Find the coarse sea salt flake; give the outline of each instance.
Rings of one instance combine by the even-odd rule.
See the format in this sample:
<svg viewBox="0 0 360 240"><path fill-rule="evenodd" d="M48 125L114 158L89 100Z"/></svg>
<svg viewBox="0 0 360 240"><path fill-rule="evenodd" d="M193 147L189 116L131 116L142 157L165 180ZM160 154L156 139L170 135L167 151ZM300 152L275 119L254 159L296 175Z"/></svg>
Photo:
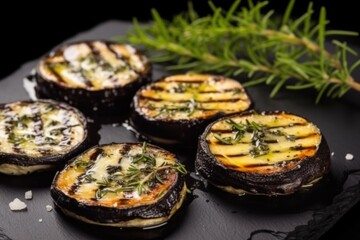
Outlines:
<svg viewBox="0 0 360 240"><path fill-rule="evenodd" d="M11 203L10 201L9 206L12 211L20 211L25 210L27 209L27 205L23 202L17 198L15 198Z"/></svg>
<svg viewBox="0 0 360 240"><path fill-rule="evenodd" d="M27 200L31 200L33 198L33 194L31 190L26 192L25 193L25 199Z"/></svg>
<svg viewBox="0 0 360 240"><path fill-rule="evenodd" d="M353 154L347 153L345 157L346 160L353 160L354 156Z"/></svg>
<svg viewBox="0 0 360 240"><path fill-rule="evenodd" d="M49 213L50 212L53 210L53 207L50 205L46 205L46 209Z"/></svg>

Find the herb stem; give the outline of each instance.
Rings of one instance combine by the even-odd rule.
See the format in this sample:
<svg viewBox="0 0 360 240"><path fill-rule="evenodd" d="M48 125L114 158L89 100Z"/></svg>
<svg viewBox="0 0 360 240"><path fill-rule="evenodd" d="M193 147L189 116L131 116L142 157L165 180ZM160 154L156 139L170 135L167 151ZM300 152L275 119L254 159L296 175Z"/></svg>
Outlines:
<svg viewBox="0 0 360 240"><path fill-rule="evenodd" d="M356 33L338 30L327 30L326 9L322 8L317 23L312 17L314 6L310 3L307 11L300 17L296 19L290 18L295 0L290 1L284 17L279 23L278 18L273 18L273 10L263 13L267 1L260 1L247 7L238 8L241 2L237 0L227 12L211 3L213 14L202 18L190 7L188 12L175 16L171 22L163 20L157 12L153 9L154 23L145 27L140 27L137 21L134 21L135 31L129 33L127 41L144 46L154 54L154 60L170 64L168 70L190 70L200 72L220 72L226 75L238 75L244 72L249 78L249 82L244 85L249 86L260 84L275 85L270 95L272 98L284 86L288 89L298 89L315 88L318 92L317 102L327 92L326 96L333 97L341 97L350 89L360 92L360 85L351 74L354 69L360 66L360 60L351 65L347 64L347 53L355 54L357 53L342 42L334 40L335 52L330 52L325 47L326 36L337 35L356 36ZM297 80L294 85L286 80Z"/></svg>

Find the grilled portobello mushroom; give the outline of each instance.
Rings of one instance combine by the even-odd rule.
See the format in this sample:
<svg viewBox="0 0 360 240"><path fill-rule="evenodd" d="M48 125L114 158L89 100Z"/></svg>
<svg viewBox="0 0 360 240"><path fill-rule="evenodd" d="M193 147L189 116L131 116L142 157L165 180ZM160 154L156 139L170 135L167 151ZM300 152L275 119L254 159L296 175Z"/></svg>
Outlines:
<svg viewBox="0 0 360 240"><path fill-rule="evenodd" d="M43 58L37 67L36 76L36 81L38 85L37 90L41 96L45 96L69 103L83 109L99 110L106 109L113 107L127 107L136 91L140 86L149 81L151 74L151 67L148 59L131 46L107 41L101 41L88 41L73 43L60 47Z"/></svg>
<svg viewBox="0 0 360 240"><path fill-rule="evenodd" d="M324 137L318 127L304 118L290 113L280 112L264 112L260 114L252 112L225 117L216 121L208 126L200 138L195 165L196 171L218 188L234 194L244 194L242 193L269 195L281 195L294 193L304 186L310 185L322 177L330 170L330 153L328 145Z"/></svg>
<svg viewBox="0 0 360 240"><path fill-rule="evenodd" d="M51 188L51 195L56 205L64 214L90 224L117 227L145 227L159 225L169 220L181 206L186 194L186 185L184 180L185 168L177 160L175 155L161 148L151 145L135 143L127 143L121 144L113 143L94 147L72 160L65 168L56 175Z"/></svg>
<svg viewBox="0 0 360 240"><path fill-rule="evenodd" d="M186 143L187 145L196 144L198 138L208 124L216 119L228 114L238 113L248 109L251 104L250 99L245 90L239 82L221 76L190 74L184 75L175 75L166 77L143 87L137 92L133 99L132 107L131 122L138 131L156 142L173 144Z"/></svg>
<svg viewBox="0 0 360 240"><path fill-rule="evenodd" d="M0 173L15 175L22 175L31 173L37 171L42 171L52 169L58 167L70 158L86 147L88 138L87 122L83 114L76 109L66 104L49 100L41 100L37 101L22 101L4 104L0 104Z"/></svg>

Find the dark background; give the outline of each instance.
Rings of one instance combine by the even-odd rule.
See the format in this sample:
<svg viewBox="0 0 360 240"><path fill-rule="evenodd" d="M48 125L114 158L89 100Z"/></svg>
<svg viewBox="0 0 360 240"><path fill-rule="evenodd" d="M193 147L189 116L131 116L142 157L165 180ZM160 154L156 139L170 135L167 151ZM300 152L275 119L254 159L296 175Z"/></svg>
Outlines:
<svg viewBox="0 0 360 240"><path fill-rule="evenodd" d="M148 0L134 0L109 2L103 1L89 1L77 4L60 1L47 1L37 7L34 3L28 4L23 4L17 1L3 3L0 9L0 46L1 50L0 79L14 71L24 62L37 58L65 39L77 33L88 29L103 21L114 19L130 21L134 16L143 21L150 20L150 8L156 8L162 16L168 18L187 8L187 1L171 0L164 1ZM330 0L314 0L314 5L317 10L322 6L326 6L330 21L329 28L336 29L351 30L360 32L359 13L355 1L345 0L340 1ZM360 239L360 204L357 204L340 222L321 239ZM210 12L206 0L194 0L195 9L204 15ZM276 9L279 13L283 12L287 4L288 0L272 0L269 5ZM308 5L308 0L298 0L294 11L296 16L302 14ZM227 7L234 1L227 0L214 0L215 5ZM353 44L360 45L360 37L348 40ZM116 35L116 28L113 33Z"/></svg>

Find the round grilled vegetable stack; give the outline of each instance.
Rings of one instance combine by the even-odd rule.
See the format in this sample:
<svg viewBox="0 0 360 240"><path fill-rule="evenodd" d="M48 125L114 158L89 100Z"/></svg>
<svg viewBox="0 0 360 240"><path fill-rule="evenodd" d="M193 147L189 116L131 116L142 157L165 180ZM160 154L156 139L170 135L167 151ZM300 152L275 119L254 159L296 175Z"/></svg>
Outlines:
<svg viewBox="0 0 360 240"><path fill-rule="evenodd" d="M155 226L168 221L181 206L186 194L186 187L184 179L185 169L177 160L174 154L152 145L133 143L118 144L114 143L92 148L74 159L60 172L56 175L51 188L51 194L55 203L66 215L91 224L118 227L142 227Z"/></svg>
<svg viewBox="0 0 360 240"><path fill-rule="evenodd" d="M314 124L303 118L290 113L282 112L266 112L259 114L250 112L223 118L209 125L200 138L195 166L197 171L214 185L225 191L236 194L248 193L252 194L275 195L290 194L319 179L330 170L330 152L325 139L318 128Z"/></svg>
<svg viewBox="0 0 360 240"><path fill-rule="evenodd" d="M37 171L42 171L58 167L70 158L85 148L87 144L88 134L86 118L76 109L66 104L53 101L43 100L39 101L26 101L4 104L0 105L0 173L15 175L21 175L31 173Z"/></svg>
<svg viewBox="0 0 360 240"><path fill-rule="evenodd" d="M94 110L101 109L107 109L114 106L119 107L126 107L134 94L140 86L149 81L151 74L151 67L146 57L142 55L129 45L123 45L106 41L88 41L82 42L74 43L61 47L43 58L37 67L36 80L38 84L37 91L42 95L59 100L64 101L81 108Z"/></svg>
<svg viewBox="0 0 360 240"><path fill-rule="evenodd" d="M158 142L173 144L184 143L190 145L195 144L199 136L208 124L221 116L229 114L242 112L250 107L251 102L243 87L237 81L219 76L186 74L188 75L176 75L163 78L140 89L134 97L132 107L131 122L142 134Z"/></svg>

